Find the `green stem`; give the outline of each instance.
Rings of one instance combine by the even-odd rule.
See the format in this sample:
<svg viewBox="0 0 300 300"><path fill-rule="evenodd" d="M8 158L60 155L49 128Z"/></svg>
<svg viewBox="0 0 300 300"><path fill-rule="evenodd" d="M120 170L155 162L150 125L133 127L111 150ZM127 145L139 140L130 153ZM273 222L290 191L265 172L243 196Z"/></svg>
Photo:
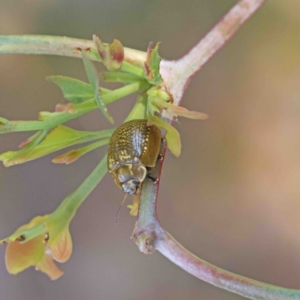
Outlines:
<svg viewBox="0 0 300 300"><path fill-rule="evenodd" d="M76 211L86 198L102 179L107 171L107 156L106 154L98 165L94 170L74 192L67 197L63 201L53 214L59 213L63 213L65 218L66 211L70 215L74 216ZM139 100L132 110L132 111L126 119L126 121L131 120L131 117L135 117L141 111L142 105L142 99L140 103Z"/></svg>
<svg viewBox="0 0 300 300"><path fill-rule="evenodd" d="M53 115L44 120L40 121L11 121L0 123L0 133L18 132L23 131L31 131L43 129L50 129L55 127L60 124L64 123L72 119L76 118L97 108L97 104L95 103L94 99L92 99L79 104L75 105L77 112L73 114L69 113L53 113ZM103 95L103 100L105 104L109 104L119 99L134 93L148 89L150 85L147 81L143 80L138 82L133 83L120 88Z"/></svg>
<svg viewBox="0 0 300 300"><path fill-rule="evenodd" d="M54 212L51 216L55 217L59 214L62 214L64 218L70 217L71 219L75 214L79 207L93 190L100 182L106 173L107 171L107 155L105 155L97 166L92 172L76 190L71 194L67 196Z"/></svg>
<svg viewBox="0 0 300 300"><path fill-rule="evenodd" d="M151 86L148 81L144 80L140 80L142 81L135 82L124 86L109 93L105 95L103 95L103 100L105 103L106 104L113 102L118 99L122 98L131 94L133 94L140 91L144 91L150 88Z"/></svg>
<svg viewBox="0 0 300 300"><path fill-rule="evenodd" d="M15 233L17 234L14 238L12 237L16 234L14 234L9 238L13 238L11 239L17 238L16 239L22 236L23 237L24 237L26 242L38 236L39 235L44 233L45 231L44 223L37 225L31 228L27 229L20 230Z"/></svg>
<svg viewBox="0 0 300 300"><path fill-rule="evenodd" d="M87 40L64 37L36 35L21 35L23 36L14 35L0 36L0 54L45 54L65 56L81 58L80 51L76 51L76 48L86 49L91 47L92 51L88 52L90 59L100 61L100 59L94 47L94 44L92 40ZM124 61L143 68L146 58L146 53L144 52L124 47L125 55Z"/></svg>
<svg viewBox="0 0 300 300"><path fill-rule="evenodd" d="M99 183L102 179L106 173L107 169L107 156L105 156L93 171L75 191L71 194L67 196L53 213L49 217L46 221L55 220L62 218L70 222L72 218L75 214L78 208L93 190ZM17 232L9 238L13 239L22 236L25 238L26 242L45 232L44 222L31 228L17 231Z"/></svg>
<svg viewBox="0 0 300 300"><path fill-rule="evenodd" d="M77 210L84 201L93 190L100 182L103 178L107 171L107 156L106 154L94 170L74 192L66 197L58 207L50 216L48 220L52 219L57 219L61 218L68 219L68 223L73 218ZM18 231L13 234L10 238L11 239L17 238L21 236L25 237L26 241L28 241L39 235L44 233L45 229L44 224L40 224L31 228ZM145 114L145 103L146 97L140 96L137 102L131 112L126 119L126 121L133 119L139 118L143 118ZM103 134L103 130L101 134L99 131L99 135ZM109 130L105 131L107 134ZM2 243L7 241L5 239Z"/></svg>
<svg viewBox="0 0 300 300"><path fill-rule="evenodd" d="M114 82L129 83L133 83L138 81L142 79L141 78L133 74L117 71L110 71L108 72L104 72L100 73L101 76L105 82Z"/></svg>
<svg viewBox="0 0 300 300"><path fill-rule="evenodd" d="M146 114L147 96L145 95L140 95L137 100L136 104L135 105L125 120L125 122L135 119L144 119L146 118Z"/></svg>
<svg viewBox="0 0 300 300"><path fill-rule="evenodd" d="M0 125L0 133L5 133L25 131L31 131L43 129L50 129L55 127L60 124L64 123L70 120L78 117L93 110L97 107L94 100L90 100L80 104L76 105L77 112L73 114L69 113L53 113L53 115L44 120L38 121L10 121L4 124Z"/></svg>
<svg viewBox="0 0 300 300"><path fill-rule="evenodd" d="M137 67L132 64L125 61L124 60L120 69L122 71L136 75L140 77L145 78L145 73L143 68Z"/></svg>

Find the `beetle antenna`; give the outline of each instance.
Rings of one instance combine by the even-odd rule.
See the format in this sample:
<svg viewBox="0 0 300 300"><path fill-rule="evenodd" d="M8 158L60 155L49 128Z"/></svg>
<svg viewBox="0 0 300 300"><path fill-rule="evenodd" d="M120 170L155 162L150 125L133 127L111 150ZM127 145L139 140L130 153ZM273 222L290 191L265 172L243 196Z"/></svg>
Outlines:
<svg viewBox="0 0 300 300"><path fill-rule="evenodd" d="M118 215L123 205L128 194L129 193L126 193L123 199L121 204L118 209L115 216L115 223L118 223L118 219L117 221L118 218Z"/></svg>

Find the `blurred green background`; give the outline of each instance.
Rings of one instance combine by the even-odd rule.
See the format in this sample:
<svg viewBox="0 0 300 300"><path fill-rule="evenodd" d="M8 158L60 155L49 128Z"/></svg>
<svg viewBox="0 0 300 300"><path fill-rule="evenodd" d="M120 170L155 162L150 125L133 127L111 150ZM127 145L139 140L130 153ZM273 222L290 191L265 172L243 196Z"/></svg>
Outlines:
<svg viewBox="0 0 300 300"><path fill-rule="evenodd" d="M276 285L300 289L300 111L300 2L293 0L274 0L268 2L194 78L186 92L182 104L187 108L207 113L211 117L203 123L182 118L176 126L181 134L183 145L182 156L176 160L169 152L164 167L158 207L158 215L163 227L188 249L200 257L218 266L239 274ZM60 267L66 272L59 280L52 282L43 274L30 269L17 276L8 275L4 262L5 247L0 247L0 300L63 300L168 299L176 300L189 299L243 299L204 283L181 270L158 253L148 256L142 255L130 238L135 220L130 217L126 208L122 209L117 225L113 220L123 195L107 175L80 209L71 225L74 249L71 259ZM230 0L151 0L84 0L0 0L0 34L46 34L90 39L94 33L107 43L116 37L127 47L146 50L149 41L161 41L161 56L167 59L177 59L195 44L236 1ZM53 211L65 197L75 189L92 170L105 152L104 147L68 166L55 165L50 162L54 155L7 169L0 165L0 237L3 238L36 215L42 215ZM50 111L63 100L59 89L45 80L46 76L59 74L87 80L81 60L71 58L45 56L0 55L0 116L10 119L36 119L39 111ZM68 124L78 129L99 130L111 126L97 110ZM109 106L111 113L120 125L136 99L132 97ZM0 136L0 152L14 150L29 133L16 133Z"/></svg>

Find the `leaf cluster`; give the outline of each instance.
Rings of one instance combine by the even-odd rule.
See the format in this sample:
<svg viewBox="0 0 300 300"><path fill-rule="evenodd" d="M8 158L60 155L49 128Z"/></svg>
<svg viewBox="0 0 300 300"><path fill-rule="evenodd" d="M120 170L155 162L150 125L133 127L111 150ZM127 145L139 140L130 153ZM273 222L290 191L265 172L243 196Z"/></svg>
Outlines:
<svg viewBox="0 0 300 300"><path fill-rule="evenodd" d="M28 121L10 121L4 118L0 117L0 133L8 133L22 131L35 131L33 135L20 143L18 151L10 151L0 154L0 159L6 167L27 162L69 147L81 144L86 145L68 151L52 159L52 163L63 164L71 164L87 153L107 144L114 129L95 131L85 131L73 129L65 125L66 122L97 109L101 111L104 116L111 124L115 122L108 110L107 105L131 94L138 93L137 102L125 121L136 119L145 119L166 131L165 135L169 149L175 156L179 156L181 148L180 136L176 129L169 122L178 116L183 116L195 119L206 119L206 114L189 111L173 104L172 96L167 90L162 80L159 69L160 65L160 58L158 52L158 45L153 49L149 48L144 68L137 67L127 62L123 61L124 55L121 43L115 39L112 45L105 45L98 38L94 36L95 43L99 56L108 70L99 74L93 63L89 59L88 53L91 49L75 49L81 52L84 67L87 75L88 83L73 78L60 75L50 76L46 79L58 86L67 102L66 104L57 104L54 112L41 111L38 116L38 120ZM77 189L76 191L63 200L59 207L51 214L32 220L29 224L25 225L0 243L9 243L7 257L13 258L6 261L8 270L15 274L32 265L39 268L53 279L57 278L63 273L43 253L43 249L40 245L46 235L45 246L52 251L52 257L59 262L63 262L70 257L72 249L72 242L68 227L78 208L107 172L106 155L95 169ZM123 85L113 91L100 86L100 75L104 82L117 82ZM129 206L131 215L137 215L138 202L136 198L133 205ZM27 253L25 258L20 254L20 262L12 257L14 252ZM61 261L59 251L67 251L67 258ZM35 246L30 248L28 242ZM166 118L162 119L163 113Z"/></svg>

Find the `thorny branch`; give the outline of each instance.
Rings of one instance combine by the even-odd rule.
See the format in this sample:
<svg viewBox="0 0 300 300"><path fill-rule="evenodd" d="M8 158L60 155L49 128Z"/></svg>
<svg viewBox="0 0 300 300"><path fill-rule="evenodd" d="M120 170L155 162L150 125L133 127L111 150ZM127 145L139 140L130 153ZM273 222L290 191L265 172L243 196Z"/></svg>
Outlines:
<svg viewBox="0 0 300 300"><path fill-rule="evenodd" d="M139 214L132 237L141 251L146 254L150 254L157 250L174 263L186 271L200 279L216 286L251 299L300 299L300 290L294 290L282 288L257 281L228 272L210 264L198 258L182 246L168 233L160 226L156 213L156 205L158 196L159 184L154 184L150 179L144 181L140 203ZM228 42L228 41L238 30L254 13L258 9L267 1L265 0L240 0L212 29L199 43L192 48L190 52L177 61L162 61L160 70L164 80L168 89L173 95L175 104L179 105L185 90L190 80L217 51ZM152 176L160 178L163 162L161 160L152 171Z"/></svg>

